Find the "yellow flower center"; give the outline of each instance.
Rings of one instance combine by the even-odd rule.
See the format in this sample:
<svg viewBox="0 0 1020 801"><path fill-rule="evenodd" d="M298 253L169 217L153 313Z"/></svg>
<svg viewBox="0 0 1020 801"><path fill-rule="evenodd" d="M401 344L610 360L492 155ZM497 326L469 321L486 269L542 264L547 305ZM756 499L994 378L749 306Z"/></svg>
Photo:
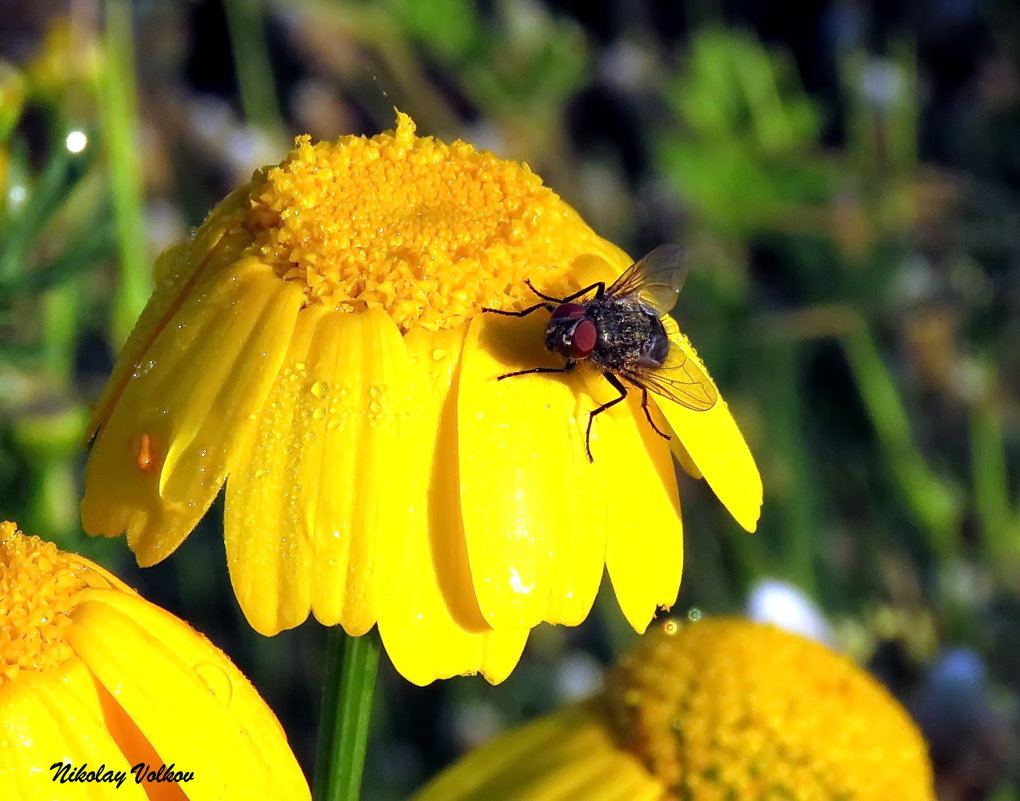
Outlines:
<svg viewBox="0 0 1020 801"><path fill-rule="evenodd" d="M62 552L53 544L21 533L13 522L1 522L0 527L0 655L0 684L14 680L20 671L43 671L58 667L72 656L72 650L63 637L63 629L70 624L74 596L89 586L106 586L107 582L74 555Z"/></svg>
<svg viewBox="0 0 1020 801"><path fill-rule="evenodd" d="M382 307L404 332L416 325L436 330L454 327L486 306L513 307L536 302L522 281L530 275L546 287L553 286L587 242L596 239L572 209L547 188L527 166L500 159L460 141L448 145L433 138L417 138L414 123L407 115L398 114L396 130L369 138L352 136L312 145L308 136L297 137L296 147L280 165L256 172L248 197L250 206L241 225L253 241L242 252L273 266L280 278L300 284L309 303L351 312Z"/></svg>
<svg viewBox="0 0 1020 801"><path fill-rule="evenodd" d="M741 621L717 619L684 626L671 621L648 637L608 675L605 694L597 701L620 745L636 755L669 790L669 798L696 801L703 799L767 799L835 801L926 801L932 798L930 769L922 739L902 709L876 682L847 660L814 643L775 628Z"/></svg>

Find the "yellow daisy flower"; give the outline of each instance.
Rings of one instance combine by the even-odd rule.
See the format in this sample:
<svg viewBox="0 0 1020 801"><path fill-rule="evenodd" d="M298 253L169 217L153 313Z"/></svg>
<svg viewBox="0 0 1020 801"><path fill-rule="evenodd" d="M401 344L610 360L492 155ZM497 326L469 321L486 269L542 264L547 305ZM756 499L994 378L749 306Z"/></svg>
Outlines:
<svg viewBox="0 0 1020 801"><path fill-rule="evenodd" d="M933 776L925 744L907 714L879 683L845 658L812 641L768 625L721 617L683 626L671 621L648 635L608 673L604 692L584 705L573 706L501 736L471 754L435 779L413 801L738 801L934 801Z"/></svg>
<svg viewBox="0 0 1020 801"><path fill-rule="evenodd" d="M416 136L413 121L399 113L396 130L370 138L352 136L314 146L303 136L288 157L224 199L192 237L165 252L154 267L158 286L123 351L94 416L98 436L89 464L83 510L86 531L111 537L124 531L142 566L167 558L192 529L226 480L226 546L233 587L250 624L265 635L298 625L312 612L320 622L360 636L377 624L396 669L414 683L480 670L492 682L502 681L516 664L530 629L541 621L575 626L587 616L606 564L626 617L639 630L677 595L683 559L679 506L670 449L697 475L703 475L740 524L753 530L761 502L761 482L747 447L723 400L699 413L658 397L661 429L676 432L668 442L650 429L636 396L599 417L592 433L593 465L584 454L587 413L614 391L594 372L497 380L504 372L557 362L543 347L543 315L508 319L481 309L519 310L535 302L525 278L547 293L564 295L596 280L616 278L632 260L597 235L527 167L465 145ZM694 351L673 325L672 337L694 359Z"/></svg>
<svg viewBox="0 0 1020 801"><path fill-rule="evenodd" d="M309 789L276 718L248 681L223 653L183 622L145 600L111 574L90 561L18 531L14 523L3 522L0 531L0 798L28 801L58 798L120 799L310 798Z"/></svg>

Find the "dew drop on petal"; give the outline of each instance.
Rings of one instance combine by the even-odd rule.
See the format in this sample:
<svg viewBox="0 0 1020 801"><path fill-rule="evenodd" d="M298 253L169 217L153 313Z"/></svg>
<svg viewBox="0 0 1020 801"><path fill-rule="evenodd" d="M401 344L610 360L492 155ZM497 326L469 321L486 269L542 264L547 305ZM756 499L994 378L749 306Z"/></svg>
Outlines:
<svg viewBox="0 0 1020 801"><path fill-rule="evenodd" d="M316 381L311 386L310 390L312 395L318 398L323 398L327 396L329 391L329 387L327 383L322 381Z"/></svg>
<svg viewBox="0 0 1020 801"><path fill-rule="evenodd" d="M233 687L229 676L222 667L212 662L203 662L195 666L194 670L196 674L206 686L211 694L222 702L229 703L232 697Z"/></svg>
<svg viewBox="0 0 1020 801"><path fill-rule="evenodd" d="M432 351L432 356L433 360L438 361L442 361L446 357L447 353L446 349L441 348L437 348Z"/></svg>

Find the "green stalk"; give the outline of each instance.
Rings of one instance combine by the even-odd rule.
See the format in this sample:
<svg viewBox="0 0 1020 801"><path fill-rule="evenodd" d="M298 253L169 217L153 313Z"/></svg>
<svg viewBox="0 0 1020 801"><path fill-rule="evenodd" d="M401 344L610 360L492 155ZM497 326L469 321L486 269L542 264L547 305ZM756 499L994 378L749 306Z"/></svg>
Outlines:
<svg viewBox="0 0 1020 801"><path fill-rule="evenodd" d="M1020 554L1020 521L1014 519L1011 507L1006 457L1003 445L1004 437L1000 410L993 392L972 404L970 421L971 465L975 508L981 531L981 543L989 564L1009 563L1014 566Z"/></svg>
<svg viewBox="0 0 1020 801"><path fill-rule="evenodd" d="M804 410L798 378L802 373L797 343L780 343L772 347L771 357L765 360L772 370L772 379L768 385L772 394L773 408L779 411L771 426L774 445L787 464L790 483L779 510L782 517L781 527L782 559L781 569L785 577L814 597L818 591L814 567L814 550L820 528L818 517L820 502L816 477L817 471L806 443L803 423Z"/></svg>
<svg viewBox="0 0 1020 801"><path fill-rule="evenodd" d="M313 796L316 801L359 801L380 648L379 636L374 631L359 637L347 637L338 625L328 631L327 642L326 670L313 781Z"/></svg>
<svg viewBox="0 0 1020 801"><path fill-rule="evenodd" d="M137 138L137 115L131 4L126 0L105 0L106 28L99 90L101 115L109 170L118 244L120 275L115 295L111 335L117 346L125 340L147 300L152 288L143 210L144 204Z"/></svg>
<svg viewBox="0 0 1020 801"><path fill-rule="evenodd" d="M260 0L225 0L224 4L229 28L232 49L244 113L249 123L278 138L282 137L284 126L279 114L279 105L271 68Z"/></svg>
<svg viewBox="0 0 1020 801"><path fill-rule="evenodd" d="M961 500L957 488L933 473L914 441L908 415L897 388L888 371L869 332L863 329L843 338L842 343L884 457L908 507L927 536L931 551L942 559L953 557L957 549L957 529L961 511Z"/></svg>

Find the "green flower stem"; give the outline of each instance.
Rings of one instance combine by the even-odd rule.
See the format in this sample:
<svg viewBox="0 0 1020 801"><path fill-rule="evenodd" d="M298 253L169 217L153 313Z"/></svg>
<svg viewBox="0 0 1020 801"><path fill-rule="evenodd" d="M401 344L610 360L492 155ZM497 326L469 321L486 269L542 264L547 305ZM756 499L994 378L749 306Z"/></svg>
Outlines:
<svg viewBox="0 0 1020 801"><path fill-rule="evenodd" d="M956 555L958 526L961 513L961 500L958 488L936 475L930 468L916 445L912 433L908 414L893 380L883 362L870 332L863 329L843 338L842 343L867 411L875 430L881 450L908 508L928 538L929 546L938 557L946 559Z"/></svg>
<svg viewBox="0 0 1020 801"><path fill-rule="evenodd" d="M314 801L359 801L376 677L381 645L375 630L359 637L347 637L338 625L328 631L326 666L313 785Z"/></svg>
<svg viewBox="0 0 1020 801"><path fill-rule="evenodd" d="M152 289L143 208L142 182L137 137L137 121L131 4L123 0L105 0L106 28L100 82L100 108L109 169L119 252L120 272L114 303L112 326L112 336L117 346L127 338Z"/></svg>

